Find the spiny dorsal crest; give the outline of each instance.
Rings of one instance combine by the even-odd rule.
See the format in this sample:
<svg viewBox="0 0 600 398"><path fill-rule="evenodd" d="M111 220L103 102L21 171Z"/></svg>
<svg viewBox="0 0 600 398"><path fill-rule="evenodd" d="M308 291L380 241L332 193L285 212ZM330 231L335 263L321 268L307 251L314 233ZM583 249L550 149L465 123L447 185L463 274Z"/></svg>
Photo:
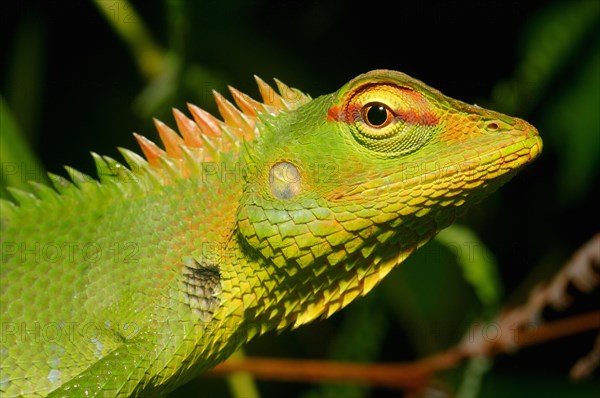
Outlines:
<svg viewBox="0 0 600 398"><path fill-rule="evenodd" d="M151 141L140 135L133 133L151 167L159 168L164 167L166 163L176 163L166 168L179 170L181 176L186 176L189 172L190 162L197 163L218 161L222 153L238 151L242 142L255 140L259 134L257 123L261 115L275 115L280 112L293 110L308 102L311 98L297 89L289 87L275 78L279 94L259 77L255 76L263 102L256 101L249 96L230 86L228 86L236 106L214 90L213 94L223 121L220 120L193 104L188 104L188 108L194 120L189 118L177 109L173 109L173 114L181 136L161 121L154 119L155 125L165 149L161 149Z"/></svg>
<svg viewBox="0 0 600 398"><path fill-rule="evenodd" d="M62 195L79 196L88 189L98 190L104 184L112 182L115 187L124 193L134 187L145 189L150 187L167 183L175 179L189 176L199 170L202 162L218 162L222 153L238 151L242 142L255 140L259 135L257 124L261 118L296 109L311 100L310 96L275 79L279 93L261 79L255 76L263 102L258 101L230 86L229 90L237 107L214 90L213 92L222 120L192 104L187 104L193 120L177 109L173 109L174 118L180 135L161 121L154 119L164 150L145 137L134 133L146 159L127 149L119 148L130 168L109 157L92 153L100 182L70 167L65 167L71 180L49 173L53 186L60 195L56 195L54 190L39 183L31 182L35 194L14 188L7 188L21 207L46 202L57 202ZM16 209L14 203L0 199L0 208L6 217ZM136 182L136 184L119 184L120 181Z"/></svg>

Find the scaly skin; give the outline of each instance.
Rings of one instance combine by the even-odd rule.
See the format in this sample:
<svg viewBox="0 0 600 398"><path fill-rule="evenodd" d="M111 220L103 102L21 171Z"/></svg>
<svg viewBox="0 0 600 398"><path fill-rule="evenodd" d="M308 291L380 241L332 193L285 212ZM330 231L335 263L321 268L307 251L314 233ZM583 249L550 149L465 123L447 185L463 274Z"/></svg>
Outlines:
<svg viewBox="0 0 600 398"><path fill-rule="evenodd" d="M541 152L542 143L535 128L524 121L457 101L399 72L379 70L359 76L334 93L313 99L278 82L281 97L259 79L264 105L232 89L233 98L242 112L217 94L216 99L225 123L190 105L195 123L176 110L174 115L183 137L156 121L166 152L142 137L137 136L147 160L123 150L129 169L108 158L95 155L101 183L70 169L74 185L55 176L56 192L38 185L36 197L12 190L20 206L2 202L1 368L0 389L3 397L30 396L160 396L223 360L252 337L270 330L302 325L318 317L326 317L372 289L391 270L469 207L498 188Z"/></svg>

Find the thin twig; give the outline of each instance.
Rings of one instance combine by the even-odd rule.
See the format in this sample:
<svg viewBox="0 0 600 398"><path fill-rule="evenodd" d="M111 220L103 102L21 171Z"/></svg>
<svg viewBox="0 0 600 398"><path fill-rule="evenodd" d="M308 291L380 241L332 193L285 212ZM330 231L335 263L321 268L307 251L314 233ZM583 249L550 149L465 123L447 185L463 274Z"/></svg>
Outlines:
<svg viewBox="0 0 600 398"><path fill-rule="evenodd" d="M247 358L243 360L232 360L224 362L207 373L211 375L222 375L242 371L251 373L256 378L268 380L306 382L310 383L350 381L376 386L409 390L417 390L427 385L429 380L436 372L456 367L462 361L468 357L478 355L479 352L471 350L468 345L462 343L446 351L409 363L375 364L362 364L313 360L298 360L259 358ZM516 347L523 347L590 330L600 327L600 311L590 313L548 323L519 333L515 341ZM489 354L497 354L506 351L506 346L500 345L495 341L487 340L488 347L484 351Z"/></svg>

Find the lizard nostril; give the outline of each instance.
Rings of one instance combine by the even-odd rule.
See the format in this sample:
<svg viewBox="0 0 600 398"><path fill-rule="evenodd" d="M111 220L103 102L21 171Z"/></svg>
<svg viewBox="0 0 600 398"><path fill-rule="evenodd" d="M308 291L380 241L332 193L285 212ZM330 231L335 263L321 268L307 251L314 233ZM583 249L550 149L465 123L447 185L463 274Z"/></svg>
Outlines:
<svg viewBox="0 0 600 398"><path fill-rule="evenodd" d="M487 128L490 130L497 130L498 128L499 127L497 123L492 123L494 122L487 124Z"/></svg>

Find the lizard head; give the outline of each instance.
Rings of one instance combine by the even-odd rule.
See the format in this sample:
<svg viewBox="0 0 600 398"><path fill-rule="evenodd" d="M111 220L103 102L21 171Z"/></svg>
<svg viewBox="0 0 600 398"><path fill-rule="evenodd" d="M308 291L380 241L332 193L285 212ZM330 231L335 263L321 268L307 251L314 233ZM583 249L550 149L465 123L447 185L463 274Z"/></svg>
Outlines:
<svg viewBox="0 0 600 398"><path fill-rule="evenodd" d="M277 118L264 117L257 143L248 158L254 172L248 173L237 217L238 231L259 262L272 264L280 288L299 292L297 297L288 297L298 303L287 307L280 326L292 323L297 326L322 315L327 316L369 291L395 266L448 225L470 205L493 192L540 153L542 145L536 129L524 121L455 100L402 73L378 70L357 77L333 94L319 97L292 111L279 114Z"/></svg>

